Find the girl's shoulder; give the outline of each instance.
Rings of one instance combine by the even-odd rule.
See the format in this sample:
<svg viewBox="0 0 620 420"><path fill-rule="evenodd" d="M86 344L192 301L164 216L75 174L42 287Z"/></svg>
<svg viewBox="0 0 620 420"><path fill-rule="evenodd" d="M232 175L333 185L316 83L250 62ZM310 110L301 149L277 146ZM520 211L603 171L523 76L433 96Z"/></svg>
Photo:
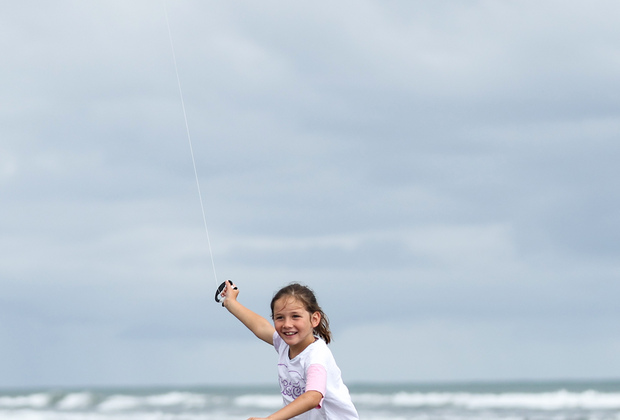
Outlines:
<svg viewBox="0 0 620 420"><path fill-rule="evenodd" d="M306 348L300 355L304 358L307 363L312 364L317 363L322 364L326 366L335 360L334 359L331 351L323 339L316 337L315 341Z"/></svg>

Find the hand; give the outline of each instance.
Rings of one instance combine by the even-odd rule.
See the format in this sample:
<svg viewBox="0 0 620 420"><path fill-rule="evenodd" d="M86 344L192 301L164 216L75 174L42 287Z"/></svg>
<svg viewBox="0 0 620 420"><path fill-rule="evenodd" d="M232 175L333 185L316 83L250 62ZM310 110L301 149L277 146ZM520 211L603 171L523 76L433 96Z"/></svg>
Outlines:
<svg viewBox="0 0 620 420"><path fill-rule="evenodd" d="M226 307L229 302L235 300L235 302L239 293L238 287L233 284L231 280L227 280L226 282L226 286L223 292L222 291L222 296L224 299L222 303L222 306Z"/></svg>

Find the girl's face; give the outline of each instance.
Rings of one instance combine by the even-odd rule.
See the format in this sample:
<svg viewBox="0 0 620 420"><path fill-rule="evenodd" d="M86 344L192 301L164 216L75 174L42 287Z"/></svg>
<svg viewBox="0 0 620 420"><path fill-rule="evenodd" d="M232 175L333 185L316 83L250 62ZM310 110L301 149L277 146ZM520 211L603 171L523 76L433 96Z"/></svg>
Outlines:
<svg viewBox="0 0 620 420"><path fill-rule="evenodd" d="M320 322L320 315L318 312L312 313L308 312L303 304L293 297L287 296L283 296L274 303L274 326L279 335L289 346L291 350L288 357L293 358L300 353L315 340L313 333L314 328L318 326Z"/></svg>

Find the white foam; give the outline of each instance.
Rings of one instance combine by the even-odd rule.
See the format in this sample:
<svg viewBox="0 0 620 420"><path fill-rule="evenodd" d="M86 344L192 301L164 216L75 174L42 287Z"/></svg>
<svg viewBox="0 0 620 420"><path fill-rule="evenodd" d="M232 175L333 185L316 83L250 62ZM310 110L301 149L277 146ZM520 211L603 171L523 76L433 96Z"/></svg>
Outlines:
<svg viewBox="0 0 620 420"><path fill-rule="evenodd" d="M168 393L147 396L112 395L99 404L98 409L101 411L118 411L133 410L143 408L147 409L151 408L172 407L176 406L186 408L199 408L206 407L209 401L207 396L199 394L183 392L172 392Z"/></svg>
<svg viewBox="0 0 620 420"><path fill-rule="evenodd" d="M595 391L573 392L562 390L557 392L539 393L512 393L490 394L454 393L411 393L401 392L391 395L369 394L353 394L352 398L357 403L369 406L431 407L450 406L471 409L498 408L514 408L548 410L571 409L620 409L620 393L603 393Z"/></svg>
<svg viewBox="0 0 620 420"><path fill-rule="evenodd" d="M14 408L23 407L42 408L48 406L51 400L51 395L44 393L35 393L35 394L20 396L0 396L0 407Z"/></svg>
<svg viewBox="0 0 620 420"><path fill-rule="evenodd" d="M87 392L82 392L80 393L72 393L67 395L59 401L56 405L58 409L65 410L69 410L82 409L91 406L93 399L93 395Z"/></svg>
<svg viewBox="0 0 620 420"><path fill-rule="evenodd" d="M103 401L98 405L98 409L102 411L116 411L129 410L137 408L141 405L139 397L130 396L122 395L112 395Z"/></svg>
<svg viewBox="0 0 620 420"><path fill-rule="evenodd" d="M4 411L0 409L0 420L238 420L240 417L219 413L215 414L201 413L173 413L149 412L127 413L75 412L43 411L31 409Z"/></svg>
<svg viewBox="0 0 620 420"><path fill-rule="evenodd" d="M144 402L148 405L155 406L179 406L196 408L203 407L207 404L207 400L206 396L194 393L178 392L172 392L164 394L146 397Z"/></svg>

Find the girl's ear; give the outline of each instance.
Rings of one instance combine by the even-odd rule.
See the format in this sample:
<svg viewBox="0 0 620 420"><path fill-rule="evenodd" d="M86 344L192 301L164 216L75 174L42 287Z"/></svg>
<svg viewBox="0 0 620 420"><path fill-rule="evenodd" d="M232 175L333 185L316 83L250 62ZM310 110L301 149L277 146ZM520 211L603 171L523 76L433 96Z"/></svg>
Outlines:
<svg viewBox="0 0 620 420"><path fill-rule="evenodd" d="M311 314L311 323L313 327L314 328L315 328L319 325L321 320L321 315L318 311Z"/></svg>

